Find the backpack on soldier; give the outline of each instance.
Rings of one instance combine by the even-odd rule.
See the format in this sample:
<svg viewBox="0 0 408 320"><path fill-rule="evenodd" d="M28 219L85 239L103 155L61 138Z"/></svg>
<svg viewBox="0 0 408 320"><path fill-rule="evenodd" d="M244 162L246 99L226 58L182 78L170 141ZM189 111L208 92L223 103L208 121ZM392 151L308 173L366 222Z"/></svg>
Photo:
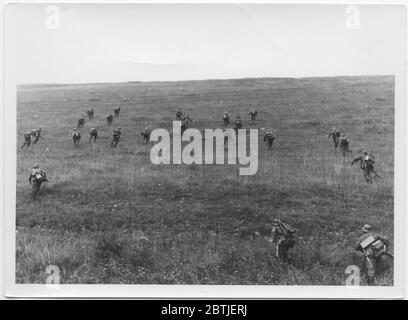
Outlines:
<svg viewBox="0 0 408 320"><path fill-rule="evenodd" d="M359 244L360 246L367 255L370 256L378 257L379 256L387 251L387 249L383 241L372 235L370 235Z"/></svg>

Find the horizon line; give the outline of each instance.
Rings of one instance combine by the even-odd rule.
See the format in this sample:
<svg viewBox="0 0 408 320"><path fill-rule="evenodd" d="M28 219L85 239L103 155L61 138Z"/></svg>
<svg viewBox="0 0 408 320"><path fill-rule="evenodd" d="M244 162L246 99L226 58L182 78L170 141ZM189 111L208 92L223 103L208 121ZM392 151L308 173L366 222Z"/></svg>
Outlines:
<svg viewBox="0 0 408 320"><path fill-rule="evenodd" d="M361 77L359 78L370 77L395 77L395 74L363 74L359 75L344 75L312 76L308 76L274 77L270 76L264 77L253 77L231 78L213 78L199 79L177 80L151 80L147 81L139 80L117 81L109 82L110 81L96 82L68 82L64 83L52 82L30 83L26 83L16 84L17 87L21 86L25 87L34 86L67 86L90 85L102 85L142 83L161 83L184 82L217 81L242 80L258 80L263 79L288 80L292 79L297 80L307 79L338 78L353 78Z"/></svg>

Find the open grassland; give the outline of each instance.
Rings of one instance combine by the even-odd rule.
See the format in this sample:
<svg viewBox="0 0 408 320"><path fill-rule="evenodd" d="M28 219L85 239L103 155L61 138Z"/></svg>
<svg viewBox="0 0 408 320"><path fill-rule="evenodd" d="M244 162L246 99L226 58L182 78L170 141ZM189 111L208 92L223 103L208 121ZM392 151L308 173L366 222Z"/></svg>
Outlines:
<svg viewBox="0 0 408 320"><path fill-rule="evenodd" d="M22 86L18 87L17 112L18 129L17 188L16 282L21 283L44 283L47 276L45 269L50 264L60 267L62 283L221 284L344 285L346 277L345 270L349 264L361 264L362 258L353 251L363 223L370 223L382 234L393 239L394 111L394 78L384 76L293 79L256 79L43 86ZM239 165L152 165L149 154L153 143L143 148L140 132L144 127L171 129L177 107L190 114L194 121L192 126L199 129L222 127L222 114L241 115L245 128L274 128L277 138L270 152L259 136L259 169L255 176L239 176ZM292 261L289 265L276 260L274 246L263 238L270 235L270 222L276 217L286 221L298 230L298 243L290 253ZM381 179L372 185L365 184L359 165L351 167L350 162L363 147L374 154ZM39 163L47 172L50 182L40 191L40 201L34 202L30 199L30 188L27 180L33 163ZM328 134L333 126L348 135L353 153L346 158L335 152ZM95 110L95 119L86 122L79 147L74 149L70 134L80 115L92 106ZM24 132L39 127L45 128L44 138L28 149L20 150ZM392 285L393 275L391 266L377 278L376 285ZM112 128L122 126L122 139L115 150L110 147ZM109 129L103 119L117 106L122 106L121 114ZM87 142L90 127L97 127L100 138L94 146ZM255 123L250 123L248 112L255 108L260 112Z"/></svg>

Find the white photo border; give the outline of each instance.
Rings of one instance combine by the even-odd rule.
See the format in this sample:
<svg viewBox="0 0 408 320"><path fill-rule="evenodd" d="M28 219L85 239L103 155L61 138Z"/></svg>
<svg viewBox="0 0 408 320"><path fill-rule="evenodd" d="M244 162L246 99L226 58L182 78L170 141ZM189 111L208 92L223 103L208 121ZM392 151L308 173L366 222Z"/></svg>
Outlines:
<svg viewBox="0 0 408 320"><path fill-rule="evenodd" d="M7 49L7 38L4 42L2 67L3 71L3 103L4 107L2 115L3 131L3 146L2 150L4 163L2 184L4 201L4 210L2 230L4 242L1 246L3 250L1 267L4 285L4 296L10 298L24 298L33 297L38 298L73 297L104 298L108 297L117 298L244 298L250 299L255 298L365 298L403 298L406 293L406 241L405 232L406 220L405 216L406 208L406 157L407 153L406 144L407 133L406 128L407 118L406 103L407 81L406 77L407 71L406 58L405 64L395 76L395 125L394 156L395 160L394 187L394 277L393 286L387 287L310 286L220 285L74 285L62 284L58 285L20 284L15 284L16 183L16 134L11 134L6 137L6 133L16 133L16 84L7 65L7 59L12 59ZM5 6L17 3L38 4L51 3L56 4L67 3L74 4L87 3L91 4L104 3L126 4L167 3L215 3L260 3L294 5L299 4L340 5L348 5L352 4L361 5L367 4L384 5L400 5L404 7L406 20L407 2L403 1L396 2L388 1L320 1L289 1L285 2L268 0L260 1L156 1L103 1L99 0L89 1L20 1L3 2L3 19L5 15ZM3 24L3 39L8 25ZM407 49L407 32L405 32L405 48ZM7 122L6 119L15 119ZM6 185L6 181L12 182Z"/></svg>

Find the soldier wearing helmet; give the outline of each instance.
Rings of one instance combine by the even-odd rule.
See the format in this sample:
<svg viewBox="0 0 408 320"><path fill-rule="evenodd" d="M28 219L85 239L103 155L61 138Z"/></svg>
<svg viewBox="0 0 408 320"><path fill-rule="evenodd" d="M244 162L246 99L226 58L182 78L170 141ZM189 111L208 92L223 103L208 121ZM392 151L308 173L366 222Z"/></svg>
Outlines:
<svg viewBox="0 0 408 320"><path fill-rule="evenodd" d="M31 134L30 132L26 132L25 134L24 132L24 143L21 147L22 150L26 145L27 149L31 144Z"/></svg>
<svg viewBox="0 0 408 320"><path fill-rule="evenodd" d="M270 129L268 129L263 139L264 142L267 142L268 148L270 150L275 139L275 137L272 130Z"/></svg>
<svg viewBox="0 0 408 320"><path fill-rule="evenodd" d="M334 147L336 150L339 144L339 139L341 134L340 133L335 127L333 127L328 136L329 138L331 137L333 141Z"/></svg>
<svg viewBox="0 0 408 320"><path fill-rule="evenodd" d="M224 126L228 126L230 123L230 118L227 112L225 112L223 116L223 120Z"/></svg>
<svg viewBox="0 0 408 320"><path fill-rule="evenodd" d="M98 135L97 129L96 128L92 128L89 133L90 138L89 139L89 143L93 142L91 141L96 142Z"/></svg>
<svg viewBox="0 0 408 320"><path fill-rule="evenodd" d="M382 262L382 256L386 255L392 257L388 250L390 242L385 236L373 232L373 227L369 224L365 224L362 228L362 234L359 238L356 250L363 253L368 261L369 262L364 262L369 264L369 276L369 281L373 281L374 276L378 271Z"/></svg>
<svg viewBox="0 0 408 320"><path fill-rule="evenodd" d="M111 147L117 148L116 147L119 142L121 134L121 129L120 127L118 128L117 129L113 131L113 138L111 143Z"/></svg>
<svg viewBox="0 0 408 320"><path fill-rule="evenodd" d="M276 256L284 262L288 262L288 251L295 246L295 230L287 223L283 222L279 219L274 219L272 226L272 231L271 233L272 237L272 241L276 247Z"/></svg>
<svg viewBox="0 0 408 320"><path fill-rule="evenodd" d="M363 174L365 179L367 183L372 183L372 178L374 177L375 178L380 176L374 171L375 163L374 158L371 154L370 156L367 151L363 150L363 155L354 159L351 163L352 166L355 162L360 162L360 167L363 171Z"/></svg>
<svg viewBox="0 0 408 320"><path fill-rule="evenodd" d="M38 164L34 164L33 168L28 179L31 186L31 192L33 200L37 199L38 192L40 188L42 183L48 181L47 179L46 172L40 168Z"/></svg>
<svg viewBox="0 0 408 320"><path fill-rule="evenodd" d="M150 140L151 131L146 127L141 133L141 135L143 138L143 144L148 144Z"/></svg>

